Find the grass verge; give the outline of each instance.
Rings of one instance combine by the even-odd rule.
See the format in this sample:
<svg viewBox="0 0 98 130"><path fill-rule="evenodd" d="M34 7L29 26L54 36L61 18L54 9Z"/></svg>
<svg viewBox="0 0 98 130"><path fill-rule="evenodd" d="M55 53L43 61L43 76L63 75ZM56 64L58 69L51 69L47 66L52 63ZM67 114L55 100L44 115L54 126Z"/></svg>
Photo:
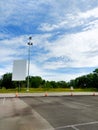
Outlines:
<svg viewBox="0 0 98 130"><path fill-rule="evenodd" d="M43 88L30 88L29 91L29 93L38 93L47 91L48 92L70 92L71 91L70 88L47 88L49 89ZM21 88L19 91L18 88L14 89L8 89L2 88L1 90L0 88L0 93L17 93L15 92L26 93L26 91L27 93L26 88ZM83 89L79 88L78 89L74 89L73 93L74 92L96 92L97 90L93 88L87 88Z"/></svg>

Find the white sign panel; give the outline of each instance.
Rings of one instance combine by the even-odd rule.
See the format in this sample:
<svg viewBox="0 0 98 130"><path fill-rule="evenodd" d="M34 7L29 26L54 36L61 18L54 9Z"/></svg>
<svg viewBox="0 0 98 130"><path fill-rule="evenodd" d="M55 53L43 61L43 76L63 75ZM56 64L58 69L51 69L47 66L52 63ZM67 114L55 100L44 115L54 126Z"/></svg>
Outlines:
<svg viewBox="0 0 98 130"><path fill-rule="evenodd" d="M13 64L13 69L12 80L15 81L21 81L25 80L26 76L26 60L15 60Z"/></svg>

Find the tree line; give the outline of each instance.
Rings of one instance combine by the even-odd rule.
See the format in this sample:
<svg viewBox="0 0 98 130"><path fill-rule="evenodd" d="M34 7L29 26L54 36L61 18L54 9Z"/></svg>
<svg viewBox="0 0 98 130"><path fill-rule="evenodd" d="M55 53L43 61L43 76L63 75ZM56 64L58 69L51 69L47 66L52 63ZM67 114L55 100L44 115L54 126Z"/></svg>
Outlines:
<svg viewBox="0 0 98 130"><path fill-rule="evenodd" d="M39 76L29 76L30 87L33 88L40 88L38 87L45 88L68 88L72 86L75 88L93 88L98 89L98 69L95 69L92 73L78 77L75 79L68 81L70 82L62 81L47 81L43 79ZM3 88L10 89L14 88L13 89L18 87L20 83L21 88L22 87L23 88L27 87L27 80L28 76L25 81L17 82L19 81L12 81L12 73L7 73L3 75L0 80L0 86L1 90Z"/></svg>
<svg viewBox="0 0 98 130"><path fill-rule="evenodd" d="M57 88L61 87L62 88L66 88L67 87L67 83L64 81L57 81L59 82L53 81L47 81L43 79L39 76L29 76L29 86L32 88L40 88L38 87L45 88ZM0 80L0 88L2 89L3 88L10 89L14 88L13 89L18 87L20 83L20 86L23 88L27 87L27 82L28 78L27 76L25 81L19 81L21 82L17 81L12 81L12 73L7 73L3 75Z"/></svg>
<svg viewBox="0 0 98 130"><path fill-rule="evenodd" d="M69 84L73 86L75 87L73 88L93 88L98 89L98 69L95 69L92 73L78 77L75 79L70 81Z"/></svg>

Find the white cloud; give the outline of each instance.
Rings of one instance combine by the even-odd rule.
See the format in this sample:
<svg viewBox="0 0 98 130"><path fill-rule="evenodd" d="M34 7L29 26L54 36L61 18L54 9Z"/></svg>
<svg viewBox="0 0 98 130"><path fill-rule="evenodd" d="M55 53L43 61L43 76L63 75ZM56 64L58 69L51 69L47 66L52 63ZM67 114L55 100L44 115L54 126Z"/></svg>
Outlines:
<svg viewBox="0 0 98 130"><path fill-rule="evenodd" d="M12 73L12 69L13 65L11 63L10 65L8 64L3 67L5 68L0 68L0 77L4 75L6 73Z"/></svg>
<svg viewBox="0 0 98 130"><path fill-rule="evenodd" d="M85 72L76 74L68 74L60 73L58 69L64 69L64 70L68 67L94 67L98 66L98 61L97 63L98 55L98 35L97 37L98 31L98 8L93 8L90 10L86 9L86 11L83 10L84 6L80 9L79 1L75 1L71 0L70 2L67 0L58 1L56 0L28 0L30 1L24 0L8 0L8 2L1 0L0 3L1 12L0 17L1 18L0 22L0 26L2 27L0 35L1 38L0 43L1 54L0 57L0 63L3 67L0 70L1 74L11 70L13 61L15 59L27 58L28 52L27 42L29 37L28 33L37 33L32 35L33 45L31 52L31 61L30 74L35 75L40 75L45 78L52 80L67 80L75 77L79 75L85 74ZM20 37L16 32L15 28L11 27L12 25L19 28ZM71 28L74 28L75 32L74 31L70 33ZM21 35L20 29L21 31L24 25L24 29ZM41 31L47 31L47 33L44 32L40 35ZM56 73L52 73L51 70L57 71ZM6 27L10 24L9 28ZM40 28L40 32L36 32L38 31ZM29 30L29 26L30 28L32 30ZM65 30L67 32L62 32ZM63 35L58 35L61 33ZM27 32L24 32L25 29ZM86 6L90 6L90 4ZM28 28L28 32L27 30L26 28ZM10 32L12 28L12 32ZM13 36L11 36L13 32Z"/></svg>
<svg viewBox="0 0 98 130"><path fill-rule="evenodd" d="M70 74L60 74L58 71L55 75L55 73L50 73L49 70L57 70L60 68L66 69L66 67L94 67L98 66L98 58L97 54L98 54L96 51L98 50L98 37L97 39L98 29L93 28L95 29L89 30L88 30L74 34L66 35L63 34L62 36L55 40L51 42L49 39L52 35L51 34L39 35L34 35L33 38L34 45L33 48L36 48L36 54L38 53L38 55L34 55L32 54L33 59L34 57L35 56L35 61L31 61L31 72L30 70L31 75L39 75L43 77L51 80L53 78L57 80L62 79L71 79L79 75L85 74L86 73ZM8 40L4 40L2 41L1 52L1 62L4 62L3 59L7 62L8 61L13 62L13 60L15 57L16 54L18 59L23 57L18 57L19 54L23 56L25 52L27 55L27 45L26 45L28 37L24 35L24 36L13 38ZM47 53L46 55L45 52L39 52L39 48L45 49ZM49 61L50 58L57 58L57 60L55 61ZM25 47L23 52L21 54L21 46L23 46ZM7 70L5 67L5 71L3 71L1 70L2 73L8 71L8 67ZM40 66L36 65L41 63L42 60L42 64ZM68 58L70 59L65 59ZM48 69L48 73L47 71Z"/></svg>
<svg viewBox="0 0 98 130"><path fill-rule="evenodd" d="M11 62L16 58L17 59L18 58L19 59L23 57L24 56L29 55L27 53L27 49L26 44L27 44L25 40L25 36L21 37L23 36L20 37L7 39L3 39L1 42L0 47L1 51L0 52L1 52L0 57L0 61L1 65L3 61L4 62L6 63L7 62Z"/></svg>
<svg viewBox="0 0 98 130"><path fill-rule="evenodd" d="M55 80L53 81L71 81L69 80L74 79L82 75L88 74L86 73L82 72L84 73L73 74L61 73L49 73L43 76L43 79L51 81Z"/></svg>
<svg viewBox="0 0 98 130"><path fill-rule="evenodd" d="M95 53L97 49L98 51L98 39L97 35L98 33L98 29L92 29L94 30L89 30L84 32L76 33L77 34L64 35L52 43L52 45L50 42L50 46L48 45L47 49L49 52L46 56L47 60L45 59L46 61L44 65L43 66L48 69L55 69L65 67L89 67L98 66L98 61L97 63L98 55ZM62 61L60 61L60 58L59 59L59 60L55 62L48 61L49 58L51 58L54 57L61 57ZM66 61L66 58L70 59L68 60L70 61ZM93 56L92 54L93 52ZM63 60L62 58L63 56Z"/></svg>
<svg viewBox="0 0 98 130"><path fill-rule="evenodd" d="M30 75L36 76L40 76L38 75L43 76L44 74L44 70L43 70L37 66L37 65L32 62L30 65Z"/></svg>
<svg viewBox="0 0 98 130"><path fill-rule="evenodd" d="M74 13L74 11L69 13L70 12L64 14L66 15L63 16L57 16L58 19L57 22L53 23L51 23L47 21L47 23L41 23L41 24L39 28L40 30L45 31L52 31L58 29L70 28L79 26L84 25L88 25L88 26L92 25L92 28L96 23L96 22L98 23L96 19L94 18L98 18L98 7L93 9L92 9L85 12L81 12L78 10L76 14L76 9ZM92 22L89 21L91 17L92 21Z"/></svg>
<svg viewBox="0 0 98 130"><path fill-rule="evenodd" d="M81 18L85 18L86 19L90 17L93 17L98 18L98 7L87 11L83 13L79 13L79 17Z"/></svg>

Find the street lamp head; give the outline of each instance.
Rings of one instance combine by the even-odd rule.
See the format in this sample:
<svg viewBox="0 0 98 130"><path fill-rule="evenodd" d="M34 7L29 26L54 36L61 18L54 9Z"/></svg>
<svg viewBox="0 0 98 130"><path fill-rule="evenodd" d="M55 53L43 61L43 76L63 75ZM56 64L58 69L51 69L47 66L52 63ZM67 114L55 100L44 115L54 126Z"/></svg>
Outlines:
<svg viewBox="0 0 98 130"><path fill-rule="evenodd" d="M28 42L27 44L29 45L33 45L33 43Z"/></svg>
<svg viewBox="0 0 98 130"><path fill-rule="evenodd" d="M29 37L29 40L33 39L31 38L33 37Z"/></svg>
<svg viewBox="0 0 98 130"><path fill-rule="evenodd" d="M29 40L28 45L33 45L32 41L31 43L32 37L29 37Z"/></svg>

